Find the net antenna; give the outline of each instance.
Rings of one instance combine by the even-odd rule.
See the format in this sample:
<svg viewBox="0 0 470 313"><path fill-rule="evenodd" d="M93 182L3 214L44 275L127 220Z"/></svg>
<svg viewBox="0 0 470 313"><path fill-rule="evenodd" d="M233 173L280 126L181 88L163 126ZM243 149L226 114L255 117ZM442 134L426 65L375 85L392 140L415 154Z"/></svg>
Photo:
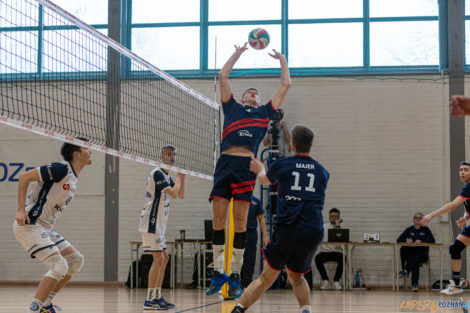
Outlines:
<svg viewBox="0 0 470 313"><path fill-rule="evenodd" d="M142 58L49 0L0 0L0 99L0 123L19 128L49 137L83 146L112 155L212 180L216 134L213 116L219 112L219 104L191 88ZM110 50L120 55L121 73L119 84L120 94L118 98L119 125L108 125L106 111L106 83L108 54ZM160 148L169 144L177 147L177 155L174 166L170 167L162 163ZM118 130L114 134L117 138L108 138L107 127L114 127ZM89 142L80 141L77 137L86 137Z"/></svg>

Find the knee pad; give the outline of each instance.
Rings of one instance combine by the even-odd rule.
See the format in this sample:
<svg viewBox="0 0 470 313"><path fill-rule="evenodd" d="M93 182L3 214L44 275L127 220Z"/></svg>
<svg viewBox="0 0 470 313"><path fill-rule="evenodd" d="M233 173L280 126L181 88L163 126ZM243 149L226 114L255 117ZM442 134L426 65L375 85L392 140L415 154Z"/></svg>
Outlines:
<svg viewBox="0 0 470 313"><path fill-rule="evenodd" d="M49 270L45 275L46 276L54 279L58 281L60 281L66 275L68 270L68 266L66 261L65 258L60 255L53 255L44 260L43 263Z"/></svg>
<svg viewBox="0 0 470 313"><path fill-rule="evenodd" d="M461 258L461 253L466 247L461 241L457 240L455 240L449 247L449 252L451 256L451 259L456 260L460 260Z"/></svg>
<svg viewBox="0 0 470 313"><path fill-rule="evenodd" d="M239 249L243 249L245 248L246 240L246 231L244 232L235 232L234 236L233 247L234 248Z"/></svg>
<svg viewBox="0 0 470 313"><path fill-rule="evenodd" d="M217 245L224 245L225 243L225 230L223 229L221 230L213 230L212 237L212 244Z"/></svg>
<svg viewBox="0 0 470 313"><path fill-rule="evenodd" d="M73 275L81 270L84 264L84 258L82 254L77 251L76 252L69 254L65 256L64 257L68 264L68 270L67 275L73 276L71 275Z"/></svg>

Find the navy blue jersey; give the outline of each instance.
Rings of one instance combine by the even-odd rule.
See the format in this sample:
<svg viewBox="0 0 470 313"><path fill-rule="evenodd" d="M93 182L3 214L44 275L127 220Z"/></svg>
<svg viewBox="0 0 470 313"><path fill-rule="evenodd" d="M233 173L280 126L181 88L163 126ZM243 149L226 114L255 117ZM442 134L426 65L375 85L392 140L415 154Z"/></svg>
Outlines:
<svg viewBox="0 0 470 313"><path fill-rule="evenodd" d="M250 205L247 220L247 224L246 228L249 229L257 229L258 219L257 217L264 214L264 211L262 207L261 202L257 197L253 196L252 197L252 202Z"/></svg>
<svg viewBox="0 0 470 313"><path fill-rule="evenodd" d="M269 124L269 120L275 116L276 111L270 102L264 105L256 107L242 105L234 100L233 95L231 95L229 101L222 103L224 115L224 129L222 135L221 153L232 146L247 146L254 154L256 156L261 142L264 137Z"/></svg>
<svg viewBox="0 0 470 313"><path fill-rule="evenodd" d="M466 199L466 200L464 203L466 211L469 212L470 210L470 184L468 184L464 186L460 195L462 197Z"/></svg>
<svg viewBox="0 0 470 313"><path fill-rule="evenodd" d="M329 178L329 173L319 162L308 156L297 156L280 159L274 162L268 169L267 176L271 183L277 183L278 187L278 211L277 215L278 223L287 224L297 223L300 225L308 227L322 227L322 217L321 213L324 203L326 189Z"/></svg>
<svg viewBox="0 0 470 313"><path fill-rule="evenodd" d="M424 226L421 226L418 230L414 225L409 227L397 238L397 242L406 242L406 239L412 239L412 242L419 240L424 243L434 243L435 239L431 231L428 227Z"/></svg>

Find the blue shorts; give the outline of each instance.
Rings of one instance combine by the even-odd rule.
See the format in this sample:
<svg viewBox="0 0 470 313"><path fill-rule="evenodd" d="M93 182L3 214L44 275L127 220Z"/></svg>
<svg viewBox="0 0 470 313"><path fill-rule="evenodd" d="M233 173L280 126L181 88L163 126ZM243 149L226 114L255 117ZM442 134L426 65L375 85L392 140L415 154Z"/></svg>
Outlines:
<svg viewBox="0 0 470 313"><path fill-rule="evenodd" d="M209 201L216 197L220 197L229 200L233 197L235 201L242 201L251 203L251 199L256 181L256 174L250 171L250 163L251 157L245 157L222 154L217 162L216 168L214 174L213 188L209 197Z"/></svg>
<svg viewBox="0 0 470 313"><path fill-rule="evenodd" d="M469 237L470 239L470 226L466 226L461 232L460 234L466 237Z"/></svg>
<svg viewBox="0 0 470 313"><path fill-rule="evenodd" d="M318 246L320 245L323 238L323 233L320 229L310 228L309 229L295 225L288 225L279 224L274 231L272 240L262 252L267 263L272 269L280 271L286 266L291 271L295 273L302 274L309 272L311 268L312 259Z"/></svg>

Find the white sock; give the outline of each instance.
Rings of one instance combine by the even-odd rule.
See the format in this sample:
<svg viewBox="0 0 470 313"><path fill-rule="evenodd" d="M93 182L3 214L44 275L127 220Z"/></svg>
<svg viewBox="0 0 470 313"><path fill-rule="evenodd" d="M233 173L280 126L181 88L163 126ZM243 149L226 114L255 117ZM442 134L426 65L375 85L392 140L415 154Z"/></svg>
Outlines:
<svg viewBox="0 0 470 313"><path fill-rule="evenodd" d="M239 249L233 248L233 254L231 262L230 269L231 273L240 273L242 265L243 265L243 258L244 250L246 249Z"/></svg>
<svg viewBox="0 0 470 313"><path fill-rule="evenodd" d="M309 313L313 312L311 311L312 309L310 305L307 305L302 307L300 312L303 313Z"/></svg>
<svg viewBox="0 0 470 313"><path fill-rule="evenodd" d="M56 293L52 291L46 299L43 304L44 307L46 307L52 304L52 300L56 294Z"/></svg>
<svg viewBox="0 0 470 313"><path fill-rule="evenodd" d="M161 294L161 287L157 287L156 289L157 293L156 294L156 299L160 299L162 297Z"/></svg>
<svg viewBox="0 0 470 313"><path fill-rule="evenodd" d="M151 301L151 300L155 299L157 294L156 293L157 288L148 288L148 290L147 301Z"/></svg>
<svg viewBox="0 0 470 313"><path fill-rule="evenodd" d="M220 272L221 274L224 270L224 245L214 245L213 243L212 248L213 246L214 264L214 269Z"/></svg>
<svg viewBox="0 0 470 313"><path fill-rule="evenodd" d="M36 299L34 299L31 304L29 309L28 313L39 313L43 305L42 302Z"/></svg>

